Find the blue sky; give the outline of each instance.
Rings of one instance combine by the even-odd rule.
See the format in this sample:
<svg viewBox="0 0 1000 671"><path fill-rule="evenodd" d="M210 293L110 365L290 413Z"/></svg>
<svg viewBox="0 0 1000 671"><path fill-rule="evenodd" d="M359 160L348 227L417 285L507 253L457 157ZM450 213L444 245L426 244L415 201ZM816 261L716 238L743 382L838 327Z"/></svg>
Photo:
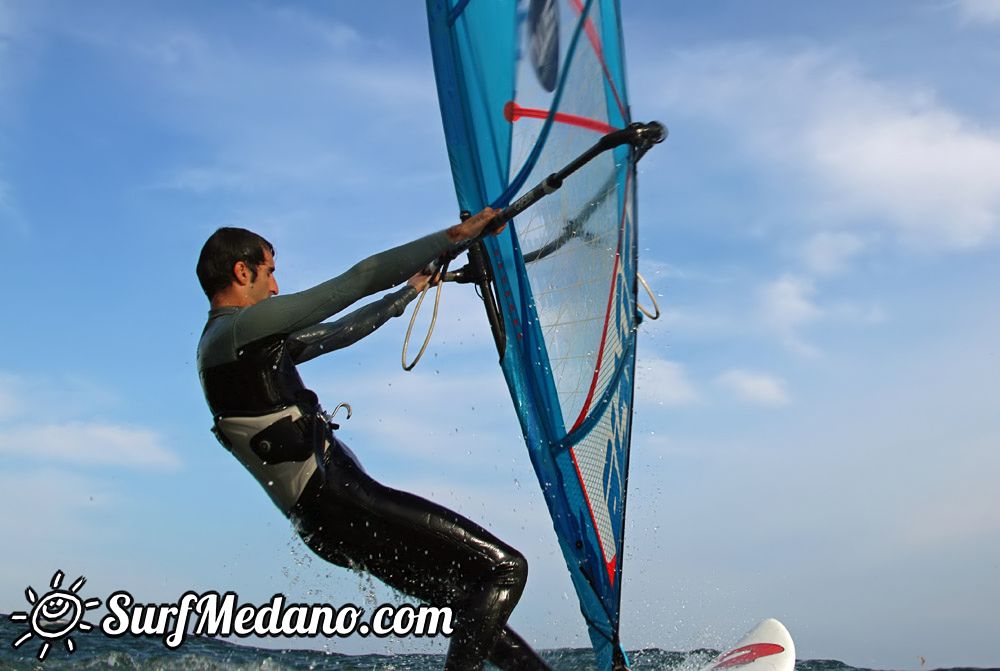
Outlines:
<svg viewBox="0 0 1000 671"><path fill-rule="evenodd" d="M644 159L640 174L640 264L667 314L642 328L625 563L625 645L679 649L724 645L763 616L779 616L797 639L799 655L877 667L996 665L1000 659L1000 512L999 313L1000 149L1000 1L986 0L814 3L731 1L695 3L627 2L625 20L632 114L668 124L671 138ZM389 598L377 585L312 558L250 477L213 440L193 363L206 306L192 271L203 238L221 224L257 229L276 244L279 286L291 292L336 274L364 255L453 223L456 209L436 100L422 3L219 2L92 2L0 2L0 227L7 281L0 338L0 612L22 609L25 585L42 585L55 569L87 576L89 595L130 588L141 601L173 600L187 589L236 590L246 601L265 602L273 593L360 604ZM470 292L449 285L432 349L413 374L397 364L406 323L399 319L350 350L303 366L303 376L328 404L349 399L356 411L341 434L380 480L454 506L524 551L533 568L513 624L540 648L588 644L479 308ZM355 640L330 646L343 652L423 650L427 642Z"/></svg>

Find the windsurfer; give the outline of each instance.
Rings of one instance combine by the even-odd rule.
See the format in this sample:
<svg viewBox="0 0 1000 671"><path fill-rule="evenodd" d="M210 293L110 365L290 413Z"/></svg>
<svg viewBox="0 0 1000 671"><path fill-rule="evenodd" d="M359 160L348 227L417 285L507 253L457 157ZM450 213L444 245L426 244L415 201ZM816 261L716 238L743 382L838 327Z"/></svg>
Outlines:
<svg viewBox="0 0 1000 671"><path fill-rule="evenodd" d="M335 436L329 416L322 412L315 394L304 386L295 366L322 354L351 345L400 313L430 280L420 270L458 243L478 236L496 213L488 207L463 223L365 259L344 273L305 291L278 297L273 246L257 234L240 228L220 228L204 244L196 271L212 307L198 347L198 369L206 399L215 419L213 430L220 442L254 475L312 550L333 564L365 570L391 586L429 604L454 608L454 620L445 669L479 669L486 658L502 669L546 669L545 664L506 623L523 590L528 568L523 555L468 519L423 498L386 487L367 475L349 449ZM360 299L400 284L409 276L405 286L332 322L323 321Z"/></svg>

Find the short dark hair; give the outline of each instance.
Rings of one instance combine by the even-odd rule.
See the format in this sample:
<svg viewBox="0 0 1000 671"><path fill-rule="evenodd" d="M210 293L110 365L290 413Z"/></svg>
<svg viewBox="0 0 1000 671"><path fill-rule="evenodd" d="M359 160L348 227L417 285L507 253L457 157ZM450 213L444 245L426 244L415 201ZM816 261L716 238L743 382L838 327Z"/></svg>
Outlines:
<svg viewBox="0 0 1000 671"><path fill-rule="evenodd" d="M197 275L202 288L209 299L229 286L233 279L233 266L241 260L250 268L252 281L256 279L257 266L265 262L264 252L265 248L274 256L274 246L260 235L246 229L231 227L222 227L215 231L208 239L201 250L196 269Z"/></svg>

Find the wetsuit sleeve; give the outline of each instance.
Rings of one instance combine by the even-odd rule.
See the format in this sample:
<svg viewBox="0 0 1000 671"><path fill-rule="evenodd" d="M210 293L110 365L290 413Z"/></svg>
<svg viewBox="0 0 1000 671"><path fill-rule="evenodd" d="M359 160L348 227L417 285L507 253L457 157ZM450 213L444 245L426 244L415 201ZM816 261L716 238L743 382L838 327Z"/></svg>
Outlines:
<svg viewBox="0 0 1000 671"><path fill-rule="evenodd" d="M304 291L291 294L275 296L242 310L234 326L234 343L237 348L260 339L277 334L289 334L320 323L363 297L388 289L403 282L453 246L445 232L442 231L372 256L356 264L345 273Z"/></svg>
<svg viewBox="0 0 1000 671"><path fill-rule="evenodd" d="M295 364L303 363L327 352L346 347L369 335L391 318L402 315L406 307L419 293L412 287L408 286L366 305L335 321L304 328L291 334L286 342L286 346Z"/></svg>

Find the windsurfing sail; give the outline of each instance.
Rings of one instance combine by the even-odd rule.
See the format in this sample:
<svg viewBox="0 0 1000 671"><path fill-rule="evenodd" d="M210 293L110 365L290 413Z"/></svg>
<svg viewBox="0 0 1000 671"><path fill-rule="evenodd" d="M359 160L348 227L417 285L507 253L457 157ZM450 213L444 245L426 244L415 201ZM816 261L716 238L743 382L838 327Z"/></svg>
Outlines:
<svg viewBox="0 0 1000 671"><path fill-rule="evenodd" d="M597 657L599 670L625 667L619 636L623 537L631 425L637 315L636 148L627 143L597 156L566 181L561 190L531 206L500 234L482 241L495 294L501 364ZM529 188L566 165L605 134L630 125L618 1L614 0L427 0L436 81L459 208L474 213L485 206L504 207Z"/></svg>

